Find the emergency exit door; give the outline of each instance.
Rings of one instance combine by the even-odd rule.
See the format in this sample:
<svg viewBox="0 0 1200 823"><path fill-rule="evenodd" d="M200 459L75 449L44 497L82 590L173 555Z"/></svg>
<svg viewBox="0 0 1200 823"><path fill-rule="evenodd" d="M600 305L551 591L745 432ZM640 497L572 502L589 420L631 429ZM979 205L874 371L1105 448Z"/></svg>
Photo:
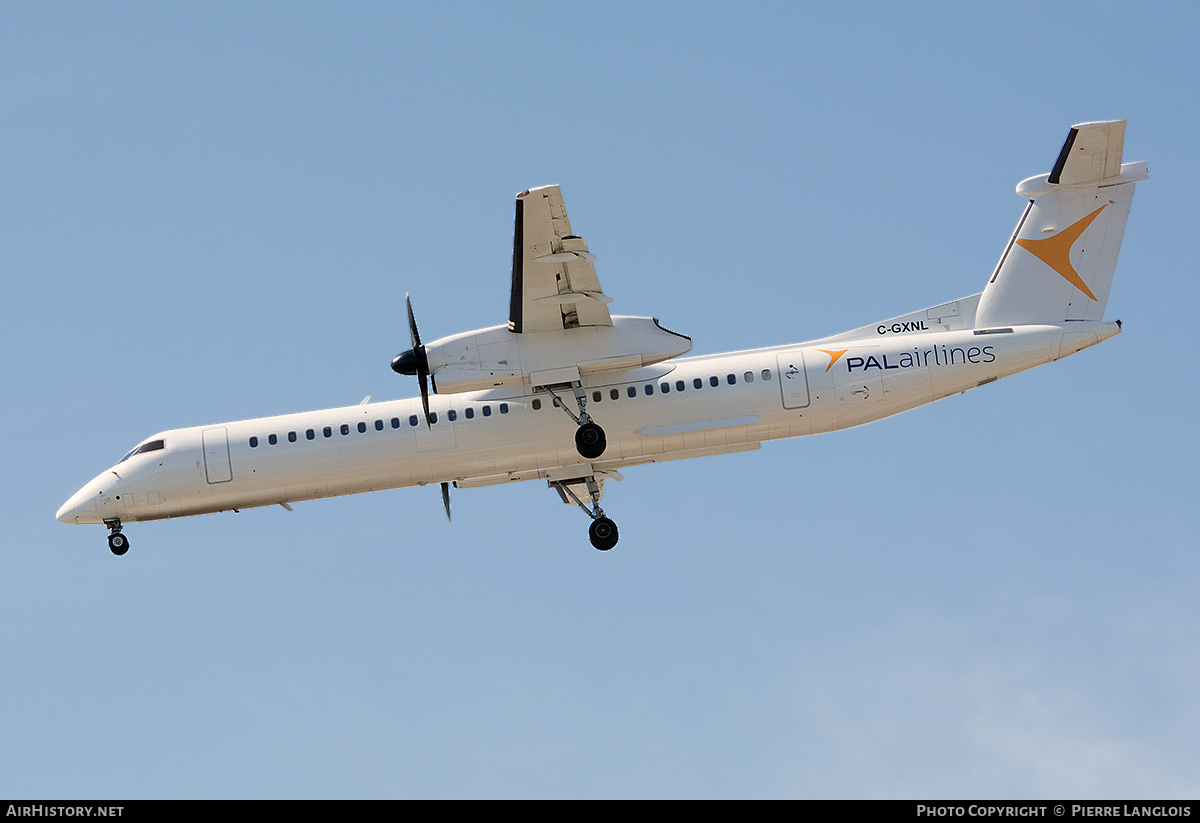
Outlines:
<svg viewBox="0 0 1200 823"><path fill-rule="evenodd" d="M208 484L222 483L230 481L232 476L227 431L225 427L204 429L202 434L206 477Z"/></svg>

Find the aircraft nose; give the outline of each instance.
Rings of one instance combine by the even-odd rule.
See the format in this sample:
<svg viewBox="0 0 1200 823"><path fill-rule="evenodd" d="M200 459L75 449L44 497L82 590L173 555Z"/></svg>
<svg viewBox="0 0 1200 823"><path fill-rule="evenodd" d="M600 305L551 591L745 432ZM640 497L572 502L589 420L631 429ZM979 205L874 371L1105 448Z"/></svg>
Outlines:
<svg viewBox="0 0 1200 823"><path fill-rule="evenodd" d="M74 496L59 508L56 514L56 519L61 522L68 523L72 522L74 518L76 506Z"/></svg>
<svg viewBox="0 0 1200 823"><path fill-rule="evenodd" d="M94 514L96 505L89 486L79 490L66 501L59 509L56 514L56 519L61 522L68 523L88 522L87 515Z"/></svg>

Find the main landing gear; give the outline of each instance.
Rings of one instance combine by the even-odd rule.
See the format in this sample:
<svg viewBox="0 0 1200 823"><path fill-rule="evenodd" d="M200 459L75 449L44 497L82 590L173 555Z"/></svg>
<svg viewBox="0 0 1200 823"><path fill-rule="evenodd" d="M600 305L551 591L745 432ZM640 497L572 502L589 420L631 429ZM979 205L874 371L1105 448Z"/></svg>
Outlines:
<svg viewBox="0 0 1200 823"><path fill-rule="evenodd" d="M607 446L605 434L602 428L594 422L586 410L586 393L578 381L570 384L580 414L573 413L551 387L547 386L543 388L553 399L554 405L562 410L575 421L578 427L575 436L576 449L581 456L589 460L601 457Z"/></svg>
<svg viewBox="0 0 1200 823"><path fill-rule="evenodd" d="M114 555L121 556L127 552L129 547L129 543L128 539L122 532L121 524L119 519L107 519L103 522L110 530L110 534L108 538L108 544L110 549Z"/></svg>
<svg viewBox="0 0 1200 823"><path fill-rule="evenodd" d="M550 485L556 489L565 502L573 502L593 520L589 528L589 538L594 548L601 551L608 551L617 544L619 536L616 524L606 516L599 504L600 486L593 475L583 478L567 481L551 481ZM573 487L578 488L581 484L585 486L591 505L587 505L580 500Z"/></svg>
<svg viewBox="0 0 1200 823"><path fill-rule="evenodd" d="M603 551L609 550L615 546L619 537L616 523L602 514L591 522L589 529L589 538L594 548Z"/></svg>

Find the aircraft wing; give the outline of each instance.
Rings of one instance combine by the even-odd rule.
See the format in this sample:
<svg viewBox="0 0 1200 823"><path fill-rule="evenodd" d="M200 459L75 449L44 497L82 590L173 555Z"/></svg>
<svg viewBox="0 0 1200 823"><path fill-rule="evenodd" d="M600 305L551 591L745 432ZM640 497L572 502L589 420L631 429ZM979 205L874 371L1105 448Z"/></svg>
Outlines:
<svg viewBox="0 0 1200 823"><path fill-rule="evenodd" d="M516 203L509 329L516 333L554 331L579 327L613 326L607 306L611 299L603 293L585 240L572 232L559 186L553 185L528 190L517 195Z"/></svg>

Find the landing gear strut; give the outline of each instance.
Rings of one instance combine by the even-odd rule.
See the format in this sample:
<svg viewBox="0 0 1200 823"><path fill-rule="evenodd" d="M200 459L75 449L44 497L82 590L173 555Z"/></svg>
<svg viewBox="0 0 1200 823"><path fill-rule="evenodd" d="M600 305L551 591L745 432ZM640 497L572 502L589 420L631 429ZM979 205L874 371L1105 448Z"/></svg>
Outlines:
<svg viewBox="0 0 1200 823"><path fill-rule="evenodd" d="M119 519L107 519L103 522L110 530L110 534L108 538L108 544L110 549L114 555L121 556L127 552L129 547L129 542L126 536L122 532L121 524Z"/></svg>
<svg viewBox="0 0 1200 823"><path fill-rule="evenodd" d="M586 486L591 505L583 503L570 486L579 484L580 480L568 481L554 481L550 484L557 489L564 500L571 500L593 520L589 528L589 538L594 548L601 551L608 551L617 544L619 536L616 524L606 516L599 504L600 488L593 475L581 479Z"/></svg>
<svg viewBox="0 0 1200 823"><path fill-rule="evenodd" d="M586 393L579 382L570 383L574 395L579 414L573 413L549 385L543 388L553 399L554 405L562 410L575 421L578 427L575 436L576 447L579 454L589 460L601 457L607 446L605 434L602 428L594 422L586 410Z"/></svg>

